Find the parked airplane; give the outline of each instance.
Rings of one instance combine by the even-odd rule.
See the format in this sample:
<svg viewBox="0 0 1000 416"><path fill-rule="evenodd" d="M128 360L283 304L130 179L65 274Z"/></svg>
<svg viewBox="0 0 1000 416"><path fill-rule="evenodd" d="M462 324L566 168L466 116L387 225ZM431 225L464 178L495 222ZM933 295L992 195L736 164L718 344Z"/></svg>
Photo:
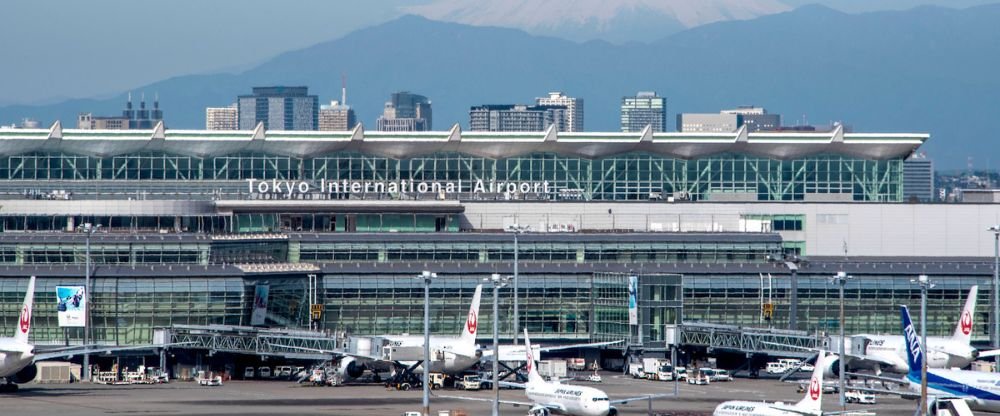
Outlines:
<svg viewBox="0 0 1000 416"><path fill-rule="evenodd" d="M423 350L424 340L423 335L385 335L377 337L386 340L385 350L380 356L359 354L341 350L323 350L276 344L272 346L331 355L338 358L337 375L341 381L349 381L360 377L366 369L380 366L385 369L388 363L395 363L406 371L418 374L422 373L424 366L421 362L424 356ZM481 301L482 285L477 285L466 319L459 336L444 336L434 335L430 336L431 362L431 372L450 374L457 374L468 370L485 357L492 358L492 349L482 349L476 342L478 331L478 315ZM600 342L596 343L578 344L535 348L536 351L543 352L563 349L593 347L612 344L616 342ZM501 357L509 356L510 351L517 351L524 347L501 345Z"/></svg>
<svg viewBox="0 0 1000 416"><path fill-rule="evenodd" d="M787 404L780 402L769 403L765 402L741 401L727 401L718 405L713 412L713 416L786 416L790 415L819 416L830 413L822 413L822 405L824 366L832 356L827 356L825 352L820 351L810 382L803 399L794 404Z"/></svg>
<svg viewBox="0 0 1000 416"><path fill-rule="evenodd" d="M563 384L558 381L546 381L538 374L528 333L525 328L524 335L526 362L526 370L528 374L528 382L524 384L505 382L500 383L509 386L524 388L530 402L523 402L500 400L502 404L530 407L528 414L536 416L547 416L554 414L573 416L614 416L618 414L618 410L612 405L652 399L669 395L663 394L642 396L625 399L611 400L605 392L596 388ZM440 396L455 399L493 402L489 399L454 396Z"/></svg>
<svg viewBox="0 0 1000 416"><path fill-rule="evenodd" d="M996 373L964 370L928 368L927 373L927 381L928 395L939 399L950 398L959 398L964 399L971 409L992 412L1000 412L1000 374ZM908 371L904 379L912 390L919 392L921 388L921 367L926 356L921 345L920 339L912 324L907 306L901 306L901 317L903 332L907 346L906 350L908 366Z"/></svg>
<svg viewBox="0 0 1000 416"><path fill-rule="evenodd" d="M978 286L973 285L970 289L952 337L928 337L928 367L933 368L962 368L967 366L978 357L1000 355L1000 350L979 351L970 345L973 329ZM899 335L882 335L860 334L848 337L845 343L846 367L850 372L861 369L884 370L900 374L908 373L905 338ZM828 361L825 369L827 375L839 375L839 360L835 358ZM836 351L840 337L832 336L830 349Z"/></svg>
<svg viewBox="0 0 1000 416"><path fill-rule="evenodd" d="M34 379L37 374L36 362L54 358L69 357L86 353L107 353L118 351L150 348L152 346L108 347L102 347L98 345L88 345L63 348L40 352L28 340L30 331L35 287L35 278L33 275L30 279L13 337L0 337L0 378L5 382L0 385L0 392L10 392L18 390L18 384L27 383Z"/></svg>

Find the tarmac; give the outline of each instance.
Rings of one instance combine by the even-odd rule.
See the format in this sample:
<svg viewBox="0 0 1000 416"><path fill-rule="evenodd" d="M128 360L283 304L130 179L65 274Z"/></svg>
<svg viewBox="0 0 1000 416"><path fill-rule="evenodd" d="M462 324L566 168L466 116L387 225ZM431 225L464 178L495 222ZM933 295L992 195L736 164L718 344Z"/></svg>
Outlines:
<svg viewBox="0 0 1000 416"><path fill-rule="evenodd" d="M202 387L193 382L174 381L164 385L35 384L22 385L18 393L0 394L0 414L21 416L48 415L236 415L306 415L397 416L406 411L420 411L422 407L422 390L401 391L389 390L379 384L322 387L301 385L288 381L230 381L219 387ZM704 386L679 384L679 396L653 399L651 414L685 416L708 415L722 401L736 399L797 402L804 394L796 392L796 384L767 380L737 379L731 382L719 382ZM638 380L617 373L605 372L601 383L578 381L566 383L592 386L605 390L613 400L651 394L668 394L674 391L674 383ZM491 403L444 398L440 395L492 398L492 391L465 391L446 389L432 391L431 402L432 413L436 415L439 410L463 410L470 415L491 415ZM849 405L846 409L869 410L881 415L911 416L916 406L916 401L879 395L877 405ZM620 415L647 415L649 406L646 399L618 406ZM503 400L526 401L523 390L503 389L500 393ZM825 393L824 411L839 411L837 394ZM501 405L501 416L525 415L528 408Z"/></svg>

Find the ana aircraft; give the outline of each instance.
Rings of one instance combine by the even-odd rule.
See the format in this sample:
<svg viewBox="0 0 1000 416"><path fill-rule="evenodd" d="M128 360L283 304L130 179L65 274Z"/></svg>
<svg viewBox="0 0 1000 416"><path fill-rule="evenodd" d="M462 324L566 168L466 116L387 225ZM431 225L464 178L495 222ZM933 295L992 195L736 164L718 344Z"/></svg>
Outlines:
<svg viewBox="0 0 1000 416"><path fill-rule="evenodd" d="M102 347L98 345L75 346L41 352L37 352L34 345L28 342L31 325L35 284L35 279L33 275L30 279L13 337L6 337L0 338L0 377L4 382L0 387L0 391L7 392L18 390L18 384L29 382L34 379L37 374L36 362L54 358L69 357L86 353L107 353L118 351L149 348L152 346L110 347Z"/></svg>
<svg viewBox="0 0 1000 416"><path fill-rule="evenodd" d="M794 404L787 404L780 402L773 403L746 401L729 401L719 404L713 412L713 416L787 416L791 415L818 416L825 414L821 409L823 390L824 366L829 359L825 352L820 352L807 390L803 399Z"/></svg>
<svg viewBox="0 0 1000 416"><path fill-rule="evenodd" d="M528 374L528 382L523 384L508 382L501 382L501 384L525 389L525 394L531 402L524 402L500 400L502 404L530 407L529 414L536 416L547 416L554 414L573 416L613 416L618 415L618 411L613 405L645 400L659 397L670 396L665 394L641 396L626 399L610 400L608 395L603 391L597 388L564 384L557 381L546 381L538 374L528 333L525 328L524 335L526 362L525 370ZM455 399L493 402L489 399L455 396L441 396Z"/></svg>
<svg viewBox="0 0 1000 416"><path fill-rule="evenodd" d="M948 398L960 398L965 400L971 409L991 412L1000 412L1000 374L996 373L950 369L927 368L927 379L928 395L941 399ZM921 368L926 355L921 347L920 339L912 324L907 306L901 306L901 318L906 347L908 370L904 379L912 390L919 392L921 388Z"/></svg>
<svg viewBox="0 0 1000 416"><path fill-rule="evenodd" d="M951 337L928 337L928 367L933 368L961 368L967 366L978 357L1000 355L1000 350L979 351L970 345L973 329L978 286L972 286ZM846 358L845 367L852 371L863 369L872 369L879 372L883 370L905 375L908 371L905 338L899 335L882 335L860 334L847 337L845 345ZM839 363L836 358L828 361L825 370L827 375L837 375L839 371ZM838 349L833 347L841 338L830 337L832 350Z"/></svg>

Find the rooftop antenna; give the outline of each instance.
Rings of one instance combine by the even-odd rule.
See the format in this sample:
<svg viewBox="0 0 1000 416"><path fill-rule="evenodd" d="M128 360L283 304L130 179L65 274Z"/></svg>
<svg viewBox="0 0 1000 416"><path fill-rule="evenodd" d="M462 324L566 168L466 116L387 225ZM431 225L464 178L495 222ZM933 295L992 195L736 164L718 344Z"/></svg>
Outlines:
<svg viewBox="0 0 1000 416"><path fill-rule="evenodd" d="M347 105L346 100L346 74L342 72L342 91L341 104L346 106Z"/></svg>

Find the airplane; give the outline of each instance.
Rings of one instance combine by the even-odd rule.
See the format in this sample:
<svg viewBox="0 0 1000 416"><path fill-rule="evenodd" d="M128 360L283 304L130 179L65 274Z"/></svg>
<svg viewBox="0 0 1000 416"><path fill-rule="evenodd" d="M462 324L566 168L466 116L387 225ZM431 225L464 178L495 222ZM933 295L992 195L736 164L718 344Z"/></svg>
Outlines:
<svg viewBox="0 0 1000 416"><path fill-rule="evenodd" d="M528 375L528 382L523 384L510 382L502 382L501 384L525 389L525 393L530 402L523 402L503 400L498 401L504 404L529 407L528 415L539 416L548 416L552 414L571 416L615 416L619 414L615 405L668 396L672 394L660 394L641 396L624 399L611 400L605 392L597 388L562 384L559 380L551 381L545 381L538 373L527 329L524 329L524 335L526 362L525 368ZM493 402L493 399L478 398L459 396L439 396L443 397L464 400Z"/></svg>
<svg viewBox="0 0 1000 416"><path fill-rule="evenodd" d="M1000 355L1000 350L979 351L970 345L973 328L978 287L974 285L970 289L952 337L928 337L928 368L964 368L977 358ZM905 375L908 371L905 338L899 335L858 334L847 337L844 348L847 359L844 366L850 371L865 369L874 370L880 374L882 370ZM827 361L825 370L827 375L839 375L839 358L835 358ZM830 350L839 349L840 336L830 336Z"/></svg>
<svg viewBox="0 0 1000 416"><path fill-rule="evenodd" d="M18 390L18 384L22 384L32 381L37 374L36 362L56 358L69 357L86 353L108 353L119 351L151 348L149 345L122 347L103 347L99 345L87 345L62 348L39 352L28 340L30 331L36 278L31 275L13 337L0 337L0 378L4 381L0 386L0 392L14 392Z"/></svg>
<svg viewBox="0 0 1000 416"><path fill-rule="evenodd" d="M780 402L773 403L735 400L721 403L713 410L713 416L820 416L831 413L822 411L822 405L824 366L833 356L827 356L825 352L820 352L808 388L803 399L794 404L787 404Z"/></svg>
<svg viewBox="0 0 1000 416"><path fill-rule="evenodd" d="M1000 412L1000 374L996 373L954 369L947 369L927 368L927 381L928 395L937 399L956 398L963 399L971 409L992 412ZM912 390L919 393L921 386L921 367L926 356L921 345L920 337L914 329L907 306L901 306L901 318L903 330L903 336L906 340L906 349L908 369L904 380Z"/></svg>
<svg viewBox="0 0 1000 416"><path fill-rule="evenodd" d="M424 367L423 362L424 356L423 347L425 338L421 335L385 335L377 337L387 341L381 356L359 354L341 350L325 350L277 344L271 346L331 355L339 358L335 371L341 382L347 382L362 376L365 370L379 367L386 368L385 364L390 363L395 364L407 373L422 374ZM492 349L484 349L475 343L478 332L478 315L481 301L482 285L477 285L465 322L458 337L434 335L430 336L431 364L431 373L459 374L471 368L483 359L492 359ZM613 344L619 341L542 347L534 347L537 352L545 352L563 349L593 347ZM500 352L501 359L523 348L518 346L502 346Z"/></svg>

